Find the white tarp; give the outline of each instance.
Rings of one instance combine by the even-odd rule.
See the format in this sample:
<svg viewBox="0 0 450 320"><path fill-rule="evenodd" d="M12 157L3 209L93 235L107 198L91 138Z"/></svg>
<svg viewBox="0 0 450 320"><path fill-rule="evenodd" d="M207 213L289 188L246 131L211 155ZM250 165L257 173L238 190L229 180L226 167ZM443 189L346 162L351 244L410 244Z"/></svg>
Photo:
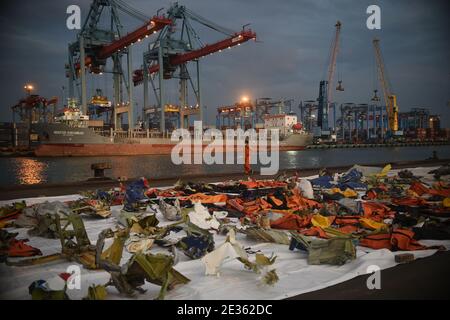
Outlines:
<svg viewBox="0 0 450 320"><path fill-rule="evenodd" d="M261 250L264 254L270 256L273 252L277 257L276 262L271 267L275 268L280 280L273 286L262 285L258 279L258 275L251 271L245 270L243 264L235 259L225 260L221 268L220 276L205 276L205 268L201 260L192 260L180 253L180 260L174 268L191 280L188 284L180 285L167 293L166 299L279 299L328 287L367 273L367 268L372 265L377 265L381 270L395 266L394 255L402 252L392 252L388 250L374 250L362 247L357 247L357 259L342 266L318 265L308 265L305 254L297 250L291 252L286 245L282 245L270 243L262 243L247 239L245 235L238 233L235 238L245 247L251 247L253 251ZM66 271L74 262L58 261L51 263L37 266L19 267L11 267L0 263L0 299L31 299L27 288L33 281L41 279L46 280ZM68 290L68 294L71 299L80 299L87 295L88 287L92 284L105 284L109 279L109 274L104 271L91 271L81 267L81 289ZM116 217L122 206L112 207L113 213L110 218L102 219L87 216L83 218L88 235L94 245L99 233L106 228L114 228L117 223ZM27 229L6 229L11 232L19 232L18 239L26 238L30 239L29 244L40 249L44 255L60 252L60 239L47 239L39 237L31 237L27 235ZM134 299L152 299L157 297L160 287L146 282L144 288L148 291L143 294L137 293ZM26 199L27 205L48 201L64 201L78 199L79 195ZM423 250L421 251L407 251L414 254L417 259L433 255L437 250ZM119 294L111 285L108 289L108 299L129 299ZM450 249L450 241L428 241L419 241L425 245L443 245ZM225 240L226 236L214 234L214 238L217 249ZM412 173L423 176L433 168L415 168ZM173 223L168 221L158 212L157 217L163 225ZM125 249L122 264L127 261L130 256ZM165 251L155 246L151 251ZM1 206L14 201L0 202ZM254 256L250 255L253 261Z"/></svg>

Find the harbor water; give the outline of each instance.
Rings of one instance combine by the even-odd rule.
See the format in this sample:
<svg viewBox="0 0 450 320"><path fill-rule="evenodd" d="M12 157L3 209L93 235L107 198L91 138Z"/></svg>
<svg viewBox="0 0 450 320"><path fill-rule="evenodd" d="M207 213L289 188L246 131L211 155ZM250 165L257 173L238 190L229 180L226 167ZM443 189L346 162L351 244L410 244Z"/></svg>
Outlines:
<svg viewBox="0 0 450 320"><path fill-rule="evenodd" d="M0 164L2 168L0 186L5 187L24 184L53 183L78 182L92 177L91 163L107 162L112 164L112 170L105 170L105 175L115 178L121 177L126 178L133 178L144 176L150 179L155 178L171 178L178 177L182 178L187 175L196 175L220 173L233 173L242 172L242 165L237 164L211 165L200 164L182 165L176 165L172 163L170 155L151 155L147 156L84 157L41 158L27 157L8 157L0 158ZM343 166L357 164L371 164L395 162L424 160L430 157L435 150L440 159L450 159L450 145L442 146L400 147L310 150L279 152L279 170L288 169L316 168L336 166ZM253 165L254 170L258 170L258 165Z"/></svg>

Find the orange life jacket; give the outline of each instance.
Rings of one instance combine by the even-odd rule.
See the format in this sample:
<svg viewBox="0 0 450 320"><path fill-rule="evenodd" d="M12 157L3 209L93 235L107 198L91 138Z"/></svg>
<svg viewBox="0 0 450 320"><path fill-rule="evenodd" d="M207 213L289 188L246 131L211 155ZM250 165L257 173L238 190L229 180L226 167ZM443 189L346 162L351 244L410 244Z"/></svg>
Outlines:
<svg viewBox="0 0 450 320"><path fill-rule="evenodd" d="M406 198L398 198L392 199L392 203L396 204L397 205L414 206L418 206L426 204L428 202L424 199L420 198L408 197L404 197Z"/></svg>
<svg viewBox="0 0 450 320"><path fill-rule="evenodd" d="M302 197L298 189L294 189L293 192L292 196L286 198L288 208L290 208L296 210L302 210L316 208L321 208L323 205L316 201Z"/></svg>
<svg viewBox="0 0 450 320"><path fill-rule="evenodd" d="M279 199L274 196L269 196L270 200L277 206L281 206L283 205L283 201Z"/></svg>
<svg viewBox="0 0 450 320"><path fill-rule="evenodd" d="M390 208L383 204L375 202L363 202L362 204L363 210L363 214L365 218L369 218L375 221L379 222L383 220L383 219L387 217L391 217L394 213Z"/></svg>
<svg viewBox="0 0 450 320"><path fill-rule="evenodd" d="M414 239L413 240L414 233L413 231L406 229L398 228L392 231L391 243L393 247L393 248L401 250L421 250L426 249L426 246L421 245L419 242Z"/></svg>
<svg viewBox="0 0 450 320"><path fill-rule="evenodd" d="M413 240L414 232L407 229L398 228L398 229L393 230L391 234L387 233L369 235L360 240L359 245L375 249L381 249L385 248L391 250L406 250L404 251L421 250L428 248L422 245L414 239Z"/></svg>
<svg viewBox="0 0 450 320"><path fill-rule="evenodd" d="M308 236L315 236L321 238L328 239L329 237L323 229L319 227L312 227L308 229L306 229L301 231L302 234Z"/></svg>
<svg viewBox="0 0 450 320"><path fill-rule="evenodd" d="M345 225L341 227L336 229L337 230L343 233L350 234L358 231L360 229L355 225Z"/></svg>
<svg viewBox="0 0 450 320"><path fill-rule="evenodd" d="M21 212L21 210L17 210L9 213L7 213L0 217L0 221L4 221L14 219L18 217L18 216Z"/></svg>
<svg viewBox="0 0 450 320"><path fill-rule="evenodd" d="M245 181L240 181L240 184L245 186L249 189L260 188L268 188L272 187L273 188L278 187L282 187L286 186L286 183L281 181L265 180L253 180L247 181L243 180Z"/></svg>
<svg viewBox="0 0 450 320"><path fill-rule="evenodd" d="M277 229L295 230L299 230L303 229L309 225L311 220L311 216L301 216L294 214L290 213L286 213L281 217L277 220L271 221L271 227Z"/></svg>
<svg viewBox="0 0 450 320"><path fill-rule="evenodd" d="M377 234L369 235L363 238L359 241L359 245L361 246L368 247L374 249L389 249L389 251L392 247L391 242L391 235L388 233L379 233L381 234Z"/></svg>
<svg viewBox="0 0 450 320"><path fill-rule="evenodd" d="M228 206L240 212L243 212L244 208L243 204L243 200L238 198L232 198L234 199L229 199L227 202L227 206Z"/></svg>
<svg viewBox="0 0 450 320"><path fill-rule="evenodd" d="M437 195L445 197L449 197L450 195L450 189L448 189L444 185L442 189L441 186L439 189L435 188L429 188L419 182L413 182L410 187L409 189L415 192L420 196L424 194Z"/></svg>
<svg viewBox="0 0 450 320"><path fill-rule="evenodd" d="M222 202L226 202L228 198L226 194L207 195L203 193L196 193L185 197L181 197L180 200L190 200L194 202L198 202L199 200L203 205L203 203L208 204Z"/></svg>
<svg viewBox="0 0 450 320"><path fill-rule="evenodd" d="M9 243L9 249L8 247L7 253L9 257L28 257L38 255L42 255L41 251L40 250L29 245L25 243L29 240L20 240L12 239Z"/></svg>
<svg viewBox="0 0 450 320"><path fill-rule="evenodd" d="M410 188L409 189L413 191L420 196L424 194L430 193L429 192L429 188L428 188L421 183L419 182L413 182L410 186Z"/></svg>
<svg viewBox="0 0 450 320"><path fill-rule="evenodd" d="M347 215L345 216L336 216L334 223L340 226L343 225L355 225L359 224L359 220L361 217L362 216L357 216Z"/></svg>

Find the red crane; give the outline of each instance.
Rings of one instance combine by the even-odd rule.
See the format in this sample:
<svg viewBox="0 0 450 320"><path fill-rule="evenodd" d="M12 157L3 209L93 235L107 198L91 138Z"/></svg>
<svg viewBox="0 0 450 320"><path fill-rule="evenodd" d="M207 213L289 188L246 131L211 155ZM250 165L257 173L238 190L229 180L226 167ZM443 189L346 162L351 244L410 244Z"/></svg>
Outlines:
<svg viewBox="0 0 450 320"><path fill-rule="evenodd" d="M96 64L104 64L102 63L97 63L110 57L115 53L128 46L133 44L150 35L157 32L166 26L172 23L171 19L163 17L154 16L150 21L144 24L144 25L107 45L101 46L97 53L94 57L86 56L85 61L85 65L91 67L91 71L97 73L99 72ZM75 64L76 71L78 71L80 67L80 63L79 62Z"/></svg>
<svg viewBox="0 0 450 320"><path fill-rule="evenodd" d="M231 37L225 39L210 45L206 45L199 49L182 54L173 55L169 59L170 65L174 66L182 64L208 55L219 51L225 49L230 48L250 40L252 39L256 39L256 33L250 30L244 30L240 32L235 34ZM143 69L139 69L134 71L133 79L134 85L140 84L143 80ZM148 70L150 74L154 73L159 71L159 64L155 64L150 66Z"/></svg>
<svg viewBox="0 0 450 320"><path fill-rule="evenodd" d="M117 40L108 45L103 46L100 50L97 56L100 59L105 59L111 56L111 55L132 44L139 41L145 37L150 35L162 29L163 27L172 23L170 19L163 17L154 16L151 20L139 28Z"/></svg>

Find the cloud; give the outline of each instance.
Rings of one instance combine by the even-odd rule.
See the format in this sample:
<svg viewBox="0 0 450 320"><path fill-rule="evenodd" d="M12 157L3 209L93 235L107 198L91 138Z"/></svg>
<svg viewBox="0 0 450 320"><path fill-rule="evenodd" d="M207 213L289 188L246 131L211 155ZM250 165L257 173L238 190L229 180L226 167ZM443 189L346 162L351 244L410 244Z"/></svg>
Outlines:
<svg viewBox="0 0 450 320"><path fill-rule="evenodd" d="M372 37L376 36L380 38L384 58L401 110L408 110L412 107L427 106L435 113L441 114L444 126L450 126L450 115L448 111L450 55L448 8L450 2L437 0L430 2L415 0L384 1L316 0L303 1L293 0L226 0L222 1L200 0L178 1L198 14L228 28L240 30L244 24L249 23L261 42L251 42L205 58L201 62L203 103L208 106L208 120L214 124L216 106L233 103L245 92L253 97L294 98L297 105L300 100L308 100L317 98L319 81L324 77L335 21L342 21L342 42L337 68L347 90L341 94L333 94L337 101L363 103L368 101L374 86ZM70 4L79 4L84 18L89 8L90 0L77 1L71 0L54 1L44 0L38 4L34 1L25 1L3 4L0 13L0 40L6 49L0 52L2 73L0 81L4 103L11 106L23 95L22 88L24 81L35 81L40 93L45 96L61 95L61 86L67 86L64 70L68 43L75 40L75 32L65 29L65 8ZM366 28L366 7L371 4L379 4L382 10L382 30L372 32ZM168 8L171 2L164 0L133 0L126 2L151 16L160 8ZM224 35L204 29L193 23L203 41L209 43L222 39ZM142 56L147 44L133 47L133 62L135 69L141 65ZM106 87L106 92L112 93L112 82L98 79L88 84L88 92L93 91L95 86ZM142 23L133 18L122 16L121 21L127 32ZM167 98L174 104L179 97L174 84L170 83ZM135 89L135 100L142 106L142 86ZM9 110L3 107L0 111L0 119L5 120L10 118Z"/></svg>

